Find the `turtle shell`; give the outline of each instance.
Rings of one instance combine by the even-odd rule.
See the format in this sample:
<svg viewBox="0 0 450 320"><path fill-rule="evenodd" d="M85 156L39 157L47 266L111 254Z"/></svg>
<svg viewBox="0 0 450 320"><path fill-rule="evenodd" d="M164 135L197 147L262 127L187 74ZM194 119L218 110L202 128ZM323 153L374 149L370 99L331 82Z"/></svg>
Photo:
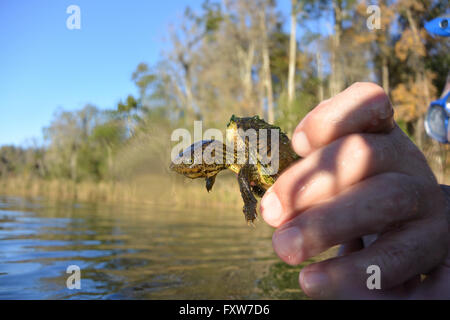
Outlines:
<svg viewBox="0 0 450 320"><path fill-rule="evenodd" d="M286 134L282 132L279 127L269 124L258 116L250 117L237 117L233 115L228 123L226 133L226 140L228 145L232 145L234 149L237 166L242 167L247 161L251 164L255 164L259 177L259 182L267 187L272 185L280 173L285 169L293 162L299 158L292 149L290 141Z"/></svg>

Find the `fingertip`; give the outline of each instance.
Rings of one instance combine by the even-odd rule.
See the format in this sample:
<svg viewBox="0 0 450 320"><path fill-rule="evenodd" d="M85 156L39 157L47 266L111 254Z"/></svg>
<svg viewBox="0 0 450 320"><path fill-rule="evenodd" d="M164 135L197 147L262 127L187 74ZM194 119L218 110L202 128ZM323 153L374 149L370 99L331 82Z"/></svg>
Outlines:
<svg viewBox="0 0 450 320"><path fill-rule="evenodd" d="M311 151L311 146L308 138L305 132L303 131L296 131L292 139L292 146L295 152L299 155L303 157L307 156Z"/></svg>
<svg viewBox="0 0 450 320"><path fill-rule="evenodd" d="M283 208L279 199L277 195L271 187L267 190L260 203L260 207L261 215L266 222L273 227L278 227L282 218Z"/></svg>
<svg viewBox="0 0 450 320"><path fill-rule="evenodd" d="M299 228L293 226L279 229L273 233L272 239L272 243L274 250L281 259L285 262L291 265L297 265L304 261L303 248L303 239L302 234Z"/></svg>
<svg viewBox="0 0 450 320"><path fill-rule="evenodd" d="M303 291L310 297L318 299L322 298L326 298L329 290L330 285L330 281L329 276L325 272L318 270L310 270L310 268L304 268L299 275L299 283Z"/></svg>

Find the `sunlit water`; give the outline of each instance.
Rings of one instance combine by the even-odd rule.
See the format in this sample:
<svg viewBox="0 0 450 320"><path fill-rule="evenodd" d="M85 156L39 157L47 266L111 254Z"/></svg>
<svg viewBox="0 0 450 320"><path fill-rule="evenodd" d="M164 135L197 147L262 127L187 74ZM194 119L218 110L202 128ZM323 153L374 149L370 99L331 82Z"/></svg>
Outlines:
<svg viewBox="0 0 450 320"><path fill-rule="evenodd" d="M259 220L256 229L247 227L241 213L234 210L205 210L190 208L183 210L157 207L103 206L92 204L51 204L42 200L26 200L18 198L0 196L0 299L211 299L300 299L305 297L298 287L298 268L290 267L280 261L273 251L271 243L272 229ZM66 283L70 275L66 272L69 265L78 265L81 271L81 289L68 289Z"/></svg>

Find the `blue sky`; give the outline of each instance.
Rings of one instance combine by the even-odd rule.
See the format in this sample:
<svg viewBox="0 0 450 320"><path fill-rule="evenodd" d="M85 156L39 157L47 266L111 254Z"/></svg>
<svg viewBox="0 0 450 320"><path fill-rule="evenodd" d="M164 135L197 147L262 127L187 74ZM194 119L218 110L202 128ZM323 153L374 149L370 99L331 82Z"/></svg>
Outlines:
<svg viewBox="0 0 450 320"><path fill-rule="evenodd" d="M9 144L21 145L30 141L33 137L42 139L42 128L50 123L54 111L59 107L69 110L81 109L86 103L91 103L101 108L113 108L119 100L137 92L131 80L131 75L138 63L143 62L153 64L158 61L162 50L169 45L165 40L169 24L178 22L187 4L194 9L199 9L203 0L149 0L145 1L77 0L32 0L24 1L0 0L0 145ZM81 30L70 30L66 28L66 21L69 16L66 12L67 7L73 3L81 8ZM285 14L289 12L289 0L280 0L279 6Z"/></svg>

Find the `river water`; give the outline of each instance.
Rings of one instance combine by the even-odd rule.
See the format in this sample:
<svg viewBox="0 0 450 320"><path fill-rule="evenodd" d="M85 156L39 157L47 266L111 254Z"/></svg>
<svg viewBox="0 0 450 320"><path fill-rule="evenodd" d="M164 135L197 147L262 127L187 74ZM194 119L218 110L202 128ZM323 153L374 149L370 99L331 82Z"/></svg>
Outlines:
<svg viewBox="0 0 450 320"><path fill-rule="evenodd" d="M0 299L301 299L305 298L298 285L298 273L301 267L290 267L279 260L273 251L271 243L272 229L260 220L255 229L246 225L241 212L221 209L205 210L192 208L181 210L171 208L142 206L118 206L78 203L52 204L41 199L27 200L21 198L0 196ZM69 289L66 282L72 274L67 272L68 267L73 265L79 267L81 289Z"/></svg>

